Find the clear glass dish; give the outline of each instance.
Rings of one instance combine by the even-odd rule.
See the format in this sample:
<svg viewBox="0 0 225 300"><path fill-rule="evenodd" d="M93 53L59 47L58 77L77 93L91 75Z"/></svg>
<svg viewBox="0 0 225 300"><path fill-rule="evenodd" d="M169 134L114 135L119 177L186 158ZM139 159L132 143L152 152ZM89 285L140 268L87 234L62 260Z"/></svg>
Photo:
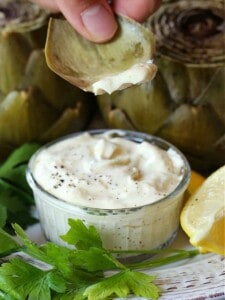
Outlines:
<svg viewBox="0 0 225 300"><path fill-rule="evenodd" d="M175 238L179 227L179 220L185 191L187 188L190 178L190 166L184 155L175 147L163 139L154 136L139 132L120 130L110 130L113 136L116 136L131 140L137 143L145 141L155 145L164 150L173 149L176 153L183 160L182 179L176 188L168 195L155 202L140 206L129 208L111 209L87 207L66 202L50 194L39 185L34 177L32 170L34 162L42 150L47 148L60 141L82 134L81 132L66 136L46 145L42 147L34 154L30 160L27 171L27 180L31 188L32 188L41 226L47 239L60 244L66 245L59 237L66 233L69 228L68 223L68 218L83 220L87 225L94 225L100 233L105 248L116 250L147 250L167 247ZM108 129L92 130L86 131L92 135L104 134ZM132 260L136 259L133 256Z"/></svg>

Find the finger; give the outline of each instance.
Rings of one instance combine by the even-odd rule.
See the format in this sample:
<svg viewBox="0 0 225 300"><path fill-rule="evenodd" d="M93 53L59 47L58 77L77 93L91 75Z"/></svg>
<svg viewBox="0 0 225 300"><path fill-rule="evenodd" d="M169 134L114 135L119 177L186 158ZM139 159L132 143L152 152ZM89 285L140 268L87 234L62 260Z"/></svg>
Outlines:
<svg viewBox="0 0 225 300"><path fill-rule="evenodd" d="M60 10L65 17L78 32L86 38L94 42L104 42L111 39L115 33L117 29L117 23L115 19L114 15L111 9L106 0L96 0L98 1L90 0L68 0L64 1L60 0L55 0Z"/></svg>
<svg viewBox="0 0 225 300"><path fill-rule="evenodd" d="M139 22L143 22L152 14L157 10L160 5L161 1L159 0L128 0L130 1L124 0L116 0L112 1L112 6L114 11L119 14L125 15Z"/></svg>

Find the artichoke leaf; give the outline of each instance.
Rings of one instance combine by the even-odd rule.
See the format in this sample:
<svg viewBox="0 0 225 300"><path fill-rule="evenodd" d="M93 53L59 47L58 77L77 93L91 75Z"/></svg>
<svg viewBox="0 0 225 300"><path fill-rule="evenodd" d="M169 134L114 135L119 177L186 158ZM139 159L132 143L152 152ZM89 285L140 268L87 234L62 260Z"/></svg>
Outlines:
<svg viewBox="0 0 225 300"><path fill-rule="evenodd" d="M224 162L225 144L225 135L223 135L210 149L209 147L207 152L203 154L202 153L197 155L188 154L188 152L186 155L190 163L195 166L195 170L196 169L206 174L206 175L211 173L213 168L213 170L214 170L218 168L223 165L224 165L225 161ZM215 159L216 156L216 161Z"/></svg>
<svg viewBox="0 0 225 300"><path fill-rule="evenodd" d="M225 127L225 73L225 67L223 68L216 68L215 70L211 71L211 79L206 87L196 99L195 98L194 105L196 105L205 103L209 103L213 108L215 112L219 117Z"/></svg>
<svg viewBox="0 0 225 300"><path fill-rule="evenodd" d="M31 86L35 86L39 88L50 105L61 111L67 107L73 107L77 101L87 101L88 95L81 90L68 83L53 72L47 66L43 49L38 49L33 51L29 58L20 87L22 89L26 89Z"/></svg>
<svg viewBox="0 0 225 300"><path fill-rule="evenodd" d="M9 93L5 99L0 105L0 144L8 143L11 145L12 143L16 146L26 142L35 140L56 120L58 116L58 112L54 108L47 104L45 99L41 92L36 88L31 88L26 91L13 91Z"/></svg>
<svg viewBox="0 0 225 300"><path fill-rule="evenodd" d="M45 143L51 140L58 138L58 137L70 132L71 131L79 131L83 129L87 122L88 118L87 116L88 112L87 106L84 101L81 101L77 103L77 105L73 108L68 108L63 111L63 112L55 122L45 131L43 135L41 135L39 139L40 141ZM91 111L90 109L89 114Z"/></svg>
<svg viewBox="0 0 225 300"><path fill-rule="evenodd" d="M106 43L96 44L87 40L77 33L66 20L52 18L49 23L46 46L45 49L47 64L53 71L66 80L85 91L89 91L95 94L109 93L126 88L131 85L140 83L150 80L155 76L157 68L152 62L154 51L154 37L152 33L142 25L124 17L118 16L119 28L118 32L112 40Z"/></svg>
<svg viewBox="0 0 225 300"><path fill-rule="evenodd" d="M125 113L125 112L119 109L114 109L109 112L109 125L110 123L112 128L113 127L120 129L121 128L129 130L135 130L135 128L134 127Z"/></svg>
<svg viewBox="0 0 225 300"><path fill-rule="evenodd" d="M5 98L5 94L0 91L0 105L1 103Z"/></svg>
<svg viewBox="0 0 225 300"><path fill-rule="evenodd" d="M158 73L154 79L141 85L131 87L123 91L118 92L111 95L102 95L98 96L99 105L102 110L103 115L107 118L111 126L118 126L116 116L120 117L119 118L118 123L122 125L127 123L128 121L135 128L140 131L143 131L152 134L156 132L170 115L173 110L173 106L169 104L171 103L170 95L166 85L162 77ZM113 107L120 109L126 116L127 122L121 122L121 118L118 113L114 114L112 112ZM111 100L111 106L106 104ZM108 107L108 111L106 111L106 107ZM112 115L114 116L112 119Z"/></svg>
<svg viewBox="0 0 225 300"><path fill-rule="evenodd" d="M158 73L160 73L164 80L167 86L172 100L177 104L185 102L189 97L189 91L188 78L185 66L178 62L173 61L159 56L156 60L156 63L158 67Z"/></svg>
<svg viewBox="0 0 225 300"><path fill-rule="evenodd" d="M108 126L108 127L121 129L135 130L134 126L133 126L125 112L126 111L120 110L122 109L116 108L114 109L109 106L108 106L106 111L106 108L105 103L107 103L109 99L108 100L109 95L106 94L99 96L98 101L99 105L103 119Z"/></svg>
<svg viewBox="0 0 225 300"><path fill-rule="evenodd" d="M211 106L209 105L194 106L186 104L182 104L184 105L179 106L170 117L157 133L161 137L166 139L175 144L187 154L195 156L201 155L204 156L220 138L224 133L224 125L218 120L217 116Z"/></svg>
<svg viewBox="0 0 225 300"><path fill-rule="evenodd" d="M18 84L22 78L27 61L27 57L28 58L32 50L30 46L25 37L17 33L8 33L7 35L3 35L0 31L0 58L1 56L0 63L0 91L6 94L12 90L17 88Z"/></svg>
<svg viewBox="0 0 225 300"><path fill-rule="evenodd" d="M199 98L204 94L207 93L208 87L212 84L214 80L215 74L219 68L210 68L212 67L201 69L203 68L198 68L190 66L189 67L187 66L186 70L188 74L188 78L189 94L190 95L189 99L193 99L191 100L196 103Z"/></svg>

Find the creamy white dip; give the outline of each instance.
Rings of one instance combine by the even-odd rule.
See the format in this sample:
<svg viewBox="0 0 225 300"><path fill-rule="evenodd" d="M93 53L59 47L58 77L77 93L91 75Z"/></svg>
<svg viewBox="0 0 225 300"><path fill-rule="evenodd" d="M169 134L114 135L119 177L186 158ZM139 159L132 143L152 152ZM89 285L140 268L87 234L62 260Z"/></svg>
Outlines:
<svg viewBox="0 0 225 300"><path fill-rule="evenodd" d="M155 77L157 70L157 66L152 62L154 61L150 60L145 63L141 63L133 65L131 68L123 72L109 76L107 76L100 80L92 84L92 86L90 90L94 92L95 95L99 95L105 93L111 94L115 91L124 89L130 86L140 84L151 80Z"/></svg>
<svg viewBox="0 0 225 300"><path fill-rule="evenodd" d="M183 176L182 170L184 165L182 158L172 149L165 151L147 142L137 143L121 137L112 137L109 130L109 134L92 135L85 133L56 143L51 146L44 149L38 154L32 164L32 172L35 179L43 189L60 199L76 204L89 207L113 209L118 208L127 208L140 206L154 202L172 192L180 182Z"/></svg>

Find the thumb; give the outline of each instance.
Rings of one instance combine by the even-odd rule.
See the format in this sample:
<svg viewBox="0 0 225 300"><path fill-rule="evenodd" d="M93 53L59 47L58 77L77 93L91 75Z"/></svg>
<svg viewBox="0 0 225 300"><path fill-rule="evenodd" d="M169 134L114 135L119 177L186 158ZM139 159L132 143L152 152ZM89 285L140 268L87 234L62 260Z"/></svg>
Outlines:
<svg viewBox="0 0 225 300"><path fill-rule="evenodd" d="M96 42L104 42L111 39L115 33L117 29L117 23L114 17L114 15L106 0L101 0L96 1L90 0L69 0L65 1L59 0L55 0L59 9L65 17L76 30L82 35L89 40Z"/></svg>

